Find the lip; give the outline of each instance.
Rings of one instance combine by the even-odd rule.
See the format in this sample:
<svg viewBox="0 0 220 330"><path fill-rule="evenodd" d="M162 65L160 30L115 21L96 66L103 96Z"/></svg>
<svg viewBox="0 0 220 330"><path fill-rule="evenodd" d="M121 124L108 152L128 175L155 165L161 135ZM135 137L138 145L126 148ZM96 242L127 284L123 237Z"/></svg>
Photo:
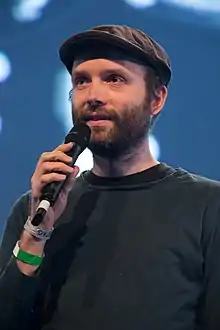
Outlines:
<svg viewBox="0 0 220 330"><path fill-rule="evenodd" d="M88 120L87 123L88 125L93 126L102 126L107 125L112 122L110 121L112 120L105 119L101 119L99 120Z"/></svg>

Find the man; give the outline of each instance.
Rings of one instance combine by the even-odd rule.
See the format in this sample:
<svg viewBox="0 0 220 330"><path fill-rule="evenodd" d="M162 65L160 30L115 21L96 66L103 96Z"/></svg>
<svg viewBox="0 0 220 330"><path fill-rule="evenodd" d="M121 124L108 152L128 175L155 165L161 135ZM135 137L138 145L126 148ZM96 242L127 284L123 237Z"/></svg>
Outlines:
<svg viewBox="0 0 220 330"><path fill-rule="evenodd" d="M167 87L171 77L170 62L164 50L150 37L138 30L124 26L100 26L69 38L60 49L61 59L71 75L73 85L72 102L73 123L85 122L91 127L91 137L89 147L94 157L94 167L75 180L79 168L69 166L71 158L64 153L73 148L71 143L60 145L55 150L41 154L31 181L32 190L17 201L7 221L0 251L0 319L1 329L118 330L220 330L220 235L219 231L220 217L220 188L219 183L191 174L181 169L175 169L154 159L149 150L148 134L155 119L161 112L167 96ZM69 177L54 207L50 208L40 228L45 238L41 237L31 222L44 186L51 181L62 181Z"/></svg>

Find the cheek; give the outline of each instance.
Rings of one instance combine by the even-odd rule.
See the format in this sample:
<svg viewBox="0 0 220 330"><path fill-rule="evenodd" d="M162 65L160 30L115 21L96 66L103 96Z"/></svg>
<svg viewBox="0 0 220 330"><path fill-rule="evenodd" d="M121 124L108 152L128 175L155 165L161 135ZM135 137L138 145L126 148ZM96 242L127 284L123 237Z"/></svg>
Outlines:
<svg viewBox="0 0 220 330"><path fill-rule="evenodd" d="M82 106L83 99L81 94L81 96L77 93L75 92L73 96L72 104L72 108L78 108Z"/></svg>
<svg viewBox="0 0 220 330"><path fill-rule="evenodd" d="M140 85L136 85L134 90L133 91L132 95L133 97L133 102L135 102L135 104L140 105L143 103L146 98L146 89L145 85L141 84Z"/></svg>
<svg viewBox="0 0 220 330"><path fill-rule="evenodd" d="M121 93L116 94L118 95L112 95L111 102L110 100L110 105L114 108L120 111L121 110L127 109L133 107L138 107L142 105L145 100L146 95L145 91L141 91L137 89L135 89L130 90L126 90L128 91Z"/></svg>
<svg viewBox="0 0 220 330"><path fill-rule="evenodd" d="M72 112L76 118L77 117L78 117L82 109L84 109L85 102L84 98L80 97L82 96L74 95L72 102Z"/></svg>
<svg viewBox="0 0 220 330"><path fill-rule="evenodd" d="M134 86L130 86L120 93L114 93L114 96L112 93L112 99L115 105L120 108L125 108L127 105L132 104L136 106L138 106L142 104L145 99L146 95L146 93L145 86L141 86L138 85Z"/></svg>

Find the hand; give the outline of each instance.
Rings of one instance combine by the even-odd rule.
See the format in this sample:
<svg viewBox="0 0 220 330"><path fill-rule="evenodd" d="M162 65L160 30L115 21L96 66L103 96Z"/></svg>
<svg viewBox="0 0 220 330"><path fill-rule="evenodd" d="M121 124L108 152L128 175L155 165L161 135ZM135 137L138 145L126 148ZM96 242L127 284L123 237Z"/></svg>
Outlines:
<svg viewBox="0 0 220 330"><path fill-rule="evenodd" d="M67 202L67 198L72 186L72 182L75 178L79 172L79 168L76 166L72 167L68 165L72 162L72 158L66 155L65 152L70 151L73 145L70 141L70 143L60 145L56 149L51 152L47 152L43 153L39 159L34 173L31 179L31 212L30 216L33 217L36 211L39 201L43 187L49 183L56 181L64 181L69 174L69 176L62 190L61 191L57 200L53 207L50 207L41 225L47 228L51 228L63 212L65 208Z"/></svg>

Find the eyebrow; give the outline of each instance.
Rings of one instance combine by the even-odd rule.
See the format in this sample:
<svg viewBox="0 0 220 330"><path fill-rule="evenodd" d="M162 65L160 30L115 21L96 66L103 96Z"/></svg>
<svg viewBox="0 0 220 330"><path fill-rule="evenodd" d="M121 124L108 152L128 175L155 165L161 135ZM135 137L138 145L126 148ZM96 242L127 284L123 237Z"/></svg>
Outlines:
<svg viewBox="0 0 220 330"><path fill-rule="evenodd" d="M129 73L124 70L121 68L112 68L110 69L104 69L100 71L101 76L102 75L111 74L116 74L124 76L124 75L128 76ZM77 77L82 76L86 76L84 77L90 76L89 72L85 70L75 69L77 70L73 70L72 75L72 80L73 80Z"/></svg>

